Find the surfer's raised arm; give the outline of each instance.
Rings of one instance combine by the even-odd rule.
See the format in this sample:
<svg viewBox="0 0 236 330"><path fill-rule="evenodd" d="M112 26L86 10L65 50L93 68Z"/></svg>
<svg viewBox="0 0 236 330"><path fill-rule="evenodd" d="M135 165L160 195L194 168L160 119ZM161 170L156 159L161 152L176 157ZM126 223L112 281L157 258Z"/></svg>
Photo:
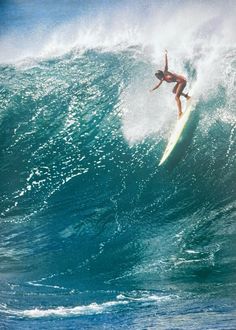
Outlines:
<svg viewBox="0 0 236 330"><path fill-rule="evenodd" d="M161 85L163 81L163 78L154 88L149 91L151 92L159 88L160 84Z"/></svg>
<svg viewBox="0 0 236 330"><path fill-rule="evenodd" d="M168 71L168 60L167 53L168 53L166 49L165 51L165 65L164 72Z"/></svg>

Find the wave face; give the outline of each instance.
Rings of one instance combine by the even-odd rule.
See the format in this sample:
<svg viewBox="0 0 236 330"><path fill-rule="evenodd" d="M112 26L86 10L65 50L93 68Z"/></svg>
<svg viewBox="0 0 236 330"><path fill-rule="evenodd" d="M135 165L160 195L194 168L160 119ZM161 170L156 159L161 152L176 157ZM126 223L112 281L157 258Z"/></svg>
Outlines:
<svg viewBox="0 0 236 330"><path fill-rule="evenodd" d="M15 27L9 27L5 21L1 32L0 97L0 165L0 213L1 229L0 252L0 325L14 329L77 328L131 328L135 329L158 328L226 329L235 328L236 264L235 246L236 238L235 216L236 212L236 140L235 91L236 61L235 32L233 28L235 9L233 2L225 2L225 15L219 2L202 5L184 2L179 7L174 3L139 3L133 11L129 2L115 3L108 8L105 0L99 9L95 3L73 5L66 17L56 16L54 26L50 19L43 21L45 28L39 28L44 12L23 2L13 6L1 5L5 14L19 10L23 16ZM170 167L157 167L176 116L176 104L168 84L152 95L147 91L156 83L153 76L157 66L163 66L163 47L169 48L169 67L187 76L196 102L195 128L178 161ZM27 14L37 9L39 15L29 22ZM48 2L49 15L55 12L54 3ZM77 8L79 18L71 12ZM30 33L25 22L31 27Z"/></svg>

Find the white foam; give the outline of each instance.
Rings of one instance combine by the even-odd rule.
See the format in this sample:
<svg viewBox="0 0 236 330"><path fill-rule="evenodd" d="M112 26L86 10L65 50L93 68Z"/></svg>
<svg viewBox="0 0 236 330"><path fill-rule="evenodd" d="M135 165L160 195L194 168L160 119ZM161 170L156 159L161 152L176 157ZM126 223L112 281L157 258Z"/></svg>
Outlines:
<svg viewBox="0 0 236 330"><path fill-rule="evenodd" d="M50 29L42 29L40 25L27 33L11 30L11 33L3 35L0 40L1 53L0 62L14 62L24 58L38 58L62 55L74 49L103 48L113 50L120 46L125 47L135 45L152 46L153 55L160 61L162 49L167 48L174 54L176 71L183 68L176 55L182 56L197 57L205 51L227 44L232 46L235 42L234 23L236 8L233 3L227 5L219 2L203 3L185 2L181 3L171 3L163 5L150 1L147 6L146 1L140 1L135 7L128 3L105 10L101 7L92 17L89 13Z"/></svg>
<svg viewBox="0 0 236 330"><path fill-rule="evenodd" d="M6 311L10 314L15 315L21 317L35 318L54 317L67 317L72 316L99 314L104 312L108 312L111 308L117 305L121 305L126 304L129 302L127 301L109 301L111 302L100 303L102 304L92 303L88 305L85 305L73 307L64 307L62 306L54 308L44 309L37 308L20 311L16 311L10 310Z"/></svg>
<svg viewBox="0 0 236 330"><path fill-rule="evenodd" d="M147 293L143 293L140 295L133 295L128 296L123 294L119 294L117 297L117 299L122 300L129 300L130 302L134 301L132 302L162 302L170 300L174 298L178 298L178 296L170 295L165 296L163 295L159 295Z"/></svg>
<svg viewBox="0 0 236 330"><path fill-rule="evenodd" d="M130 295L122 294L117 295L117 300L112 301L108 301L100 304L94 302L88 305L84 305L72 307L67 307L61 306L53 308L44 309L40 308L36 308L24 310L11 310L6 307L8 306L1 306L1 311L10 315L14 315L18 317L35 318L60 317L67 317L85 315L89 315L105 313L111 312L114 307L131 303L159 303L178 298L178 296L174 295L166 295L166 296L148 293L149 292L135 293L137 292L132 293L132 291Z"/></svg>

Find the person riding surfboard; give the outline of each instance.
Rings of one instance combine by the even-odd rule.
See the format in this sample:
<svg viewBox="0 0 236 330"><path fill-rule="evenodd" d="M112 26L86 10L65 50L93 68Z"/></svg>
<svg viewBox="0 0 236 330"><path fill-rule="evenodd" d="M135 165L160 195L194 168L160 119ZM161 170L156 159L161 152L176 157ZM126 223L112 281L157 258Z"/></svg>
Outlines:
<svg viewBox="0 0 236 330"><path fill-rule="evenodd" d="M184 96L186 99L190 99L190 95L183 93L183 91L186 86L187 82L186 78L182 76L168 71L168 63L167 50L165 50L165 66L164 71L158 70L155 74L155 75L160 81L154 88L149 91L151 92L159 88L163 81L165 81L168 83L176 83L172 91L175 95L175 99L177 103L178 111L178 118L180 118L183 114L182 110L182 106L180 98L180 96Z"/></svg>

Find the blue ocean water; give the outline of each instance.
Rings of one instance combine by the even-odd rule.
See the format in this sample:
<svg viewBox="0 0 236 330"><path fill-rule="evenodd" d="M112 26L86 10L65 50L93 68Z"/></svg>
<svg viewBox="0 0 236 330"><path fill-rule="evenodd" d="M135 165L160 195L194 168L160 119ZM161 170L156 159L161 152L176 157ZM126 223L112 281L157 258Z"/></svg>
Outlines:
<svg viewBox="0 0 236 330"><path fill-rule="evenodd" d="M1 26L0 83L0 222L0 325L3 329L236 329L236 184L235 160L236 142L235 88L236 66L236 53L234 21L236 8L233 1L200 3L185 1L137 1L135 7L131 1L112 2L104 1L45 1L41 2L21 1L5 1L0 4ZM163 66L163 51L168 47L170 68L187 76L190 90L196 103L193 125L185 143L169 166L157 167L177 115L176 104L169 85L164 85L155 93L148 93L156 82L154 75L156 68Z"/></svg>

